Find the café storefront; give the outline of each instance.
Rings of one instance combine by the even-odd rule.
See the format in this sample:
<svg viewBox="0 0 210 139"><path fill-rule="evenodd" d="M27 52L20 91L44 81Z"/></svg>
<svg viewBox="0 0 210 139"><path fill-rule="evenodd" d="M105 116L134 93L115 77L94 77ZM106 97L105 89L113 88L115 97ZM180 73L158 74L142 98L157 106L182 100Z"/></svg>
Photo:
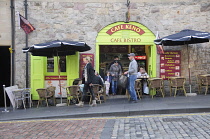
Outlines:
<svg viewBox="0 0 210 139"><path fill-rule="evenodd" d="M121 62L124 70L127 70L129 65L129 61L127 55L129 53L135 53L136 55L136 59L138 63L138 65L144 67L147 71L151 78L152 77L156 77L156 46L154 43L155 35L145 26L137 22L127 22L129 23L121 22L117 22L109 25L105 27L99 32L97 37L96 40L96 67L99 72L99 67L105 71L108 70L107 67L113 60L113 56L118 56L120 58L120 62Z"/></svg>
<svg viewBox="0 0 210 139"><path fill-rule="evenodd" d="M113 60L113 56L119 56L124 70L128 70L129 61L126 55L131 52L136 54L136 59L139 65L145 67L150 77L156 77L156 46L153 41L155 38L155 36L148 28L141 24L136 22L131 22L127 23L123 22L116 22L105 27L99 32L97 38L96 37L95 53L76 53L75 55L71 55L59 58L59 60L55 57L45 57L31 56L31 85L32 99L37 101L39 97L36 91L37 88L44 88L48 86L56 86L56 92L55 96L60 98L59 85L59 81L60 79L61 84L62 92L62 96L65 97L66 93L65 87L72 85L74 79L81 77L81 71L84 66L81 59L85 56L91 56L94 60L93 65L98 72L100 67L102 69L106 72L108 63L109 63ZM58 73L58 62L60 62L60 78L59 78Z"/></svg>

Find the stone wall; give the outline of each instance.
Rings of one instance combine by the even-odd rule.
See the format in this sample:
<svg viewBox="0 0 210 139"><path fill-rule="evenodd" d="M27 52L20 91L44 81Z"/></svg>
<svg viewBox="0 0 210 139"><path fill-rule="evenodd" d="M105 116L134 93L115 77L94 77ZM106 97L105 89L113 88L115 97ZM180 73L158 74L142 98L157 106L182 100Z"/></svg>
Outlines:
<svg viewBox="0 0 210 139"><path fill-rule="evenodd" d="M0 20L1 18L0 23L0 46L10 46L11 44L11 21L10 2L7 0L0 0Z"/></svg>
<svg viewBox="0 0 210 139"><path fill-rule="evenodd" d="M98 33L101 29L109 24L119 21L125 21L125 13L127 10L126 5L126 0L59 0L47 0L43 1L39 0L28 0L28 20L33 24L36 29L33 33L29 34L29 45L36 43L41 43L46 41L58 39L65 40L84 41L93 48L91 52L95 53L95 41ZM183 0L183 2L174 0L131 0L131 7L130 11L131 15L131 21L135 21L147 26L155 35L158 30L161 37L172 34L184 29L191 29L203 31L210 31L210 7L209 0ZM190 45L190 61L193 84L195 84L195 75L199 73L206 73L210 71L209 66L210 62L209 57L210 50L209 43L202 44ZM16 69L16 82L24 86L24 82L25 68L25 55L20 51L25 45L25 36L24 32L16 27L16 63L18 63ZM188 77L187 54L187 50L185 46L177 46L172 47L164 47L165 50L181 50L182 56L182 75ZM22 0L15 0L15 10L24 15L24 6ZM157 63L157 69L159 69L159 63ZM157 70L157 75L159 75L159 70ZM17 24L17 18L16 20L16 26Z"/></svg>

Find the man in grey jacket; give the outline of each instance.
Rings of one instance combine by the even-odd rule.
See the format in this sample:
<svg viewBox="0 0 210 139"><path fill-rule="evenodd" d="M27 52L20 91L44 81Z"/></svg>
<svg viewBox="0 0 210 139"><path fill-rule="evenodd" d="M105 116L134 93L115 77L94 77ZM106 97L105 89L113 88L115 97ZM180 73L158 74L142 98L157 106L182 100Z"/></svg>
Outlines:
<svg viewBox="0 0 210 139"><path fill-rule="evenodd" d="M123 73L126 74L127 74L128 78L128 88L127 88L129 93L131 97L131 100L129 100L133 103L137 103L137 97L135 89L135 80L137 79L137 75L138 65L134 57L135 57L135 54L134 53L130 53L129 55L128 53L128 57L130 61L129 68L129 70Z"/></svg>

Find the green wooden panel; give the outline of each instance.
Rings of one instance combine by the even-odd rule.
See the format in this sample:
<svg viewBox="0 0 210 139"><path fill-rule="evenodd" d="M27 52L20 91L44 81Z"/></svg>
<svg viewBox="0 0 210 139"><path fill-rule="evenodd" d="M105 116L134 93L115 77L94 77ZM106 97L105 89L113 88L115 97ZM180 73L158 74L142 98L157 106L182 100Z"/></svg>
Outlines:
<svg viewBox="0 0 210 139"><path fill-rule="evenodd" d="M46 61L46 57L32 56L31 57L31 87L32 99L34 100L38 100L39 98L38 93L36 91L37 88L44 88L44 69L45 69L44 65L44 61Z"/></svg>
<svg viewBox="0 0 210 139"><path fill-rule="evenodd" d="M79 78L79 54L78 51L75 55L71 55L67 56L67 66L66 64L67 68L67 84L68 86L72 85L72 84L74 80L74 79Z"/></svg>

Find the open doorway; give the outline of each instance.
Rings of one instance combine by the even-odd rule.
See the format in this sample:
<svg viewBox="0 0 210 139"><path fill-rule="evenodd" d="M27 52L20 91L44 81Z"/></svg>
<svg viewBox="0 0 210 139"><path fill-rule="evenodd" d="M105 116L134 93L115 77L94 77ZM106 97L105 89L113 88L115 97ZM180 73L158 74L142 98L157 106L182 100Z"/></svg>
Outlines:
<svg viewBox="0 0 210 139"><path fill-rule="evenodd" d="M8 86L10 86L10 78L11 68L10 70L11 62L9 48L9 46L0 46L0 66L1 64L0 73L0 107L3 107L4 105L4 98L3 85ZM7 102L7 106L9 106L10 102L8 96L6 95Z"/></svg>
<svg viewBox="0 0 210 139"><path fill-rule="evenodd" d="M135 58L138 64L139 69L141 67L143 67L147 72L148 68L148 58L149 52L148 50L149 46L143 45L99 45L99 70L101 74L99 75L106 75L107 71L110 71L111 63L113 63L114 59L114 58L118 57L120 62L122 66L122 69L124 72L128 70L130 61L129 61L127 53L135 53ZM116 94L123 95L124 95L126 90L118 91L118 93Z"/></svg>
<svg viewBox="0 0 210 139"><path fill-rule="evenodd" d="M148 47L144 45L100 45L99 48L100 52L99 61L100 69L102 69L105 74L109 69L111 61L112 63L113 61L115 56L118 56L121 63L124 71L127 71L129 66L130 61L129 61L127 53L135 53L136 57L135 58L137 62L139 67L142 67L146 69L147 72L148 66L148 57L147 59L148 53Z"/></svg>

